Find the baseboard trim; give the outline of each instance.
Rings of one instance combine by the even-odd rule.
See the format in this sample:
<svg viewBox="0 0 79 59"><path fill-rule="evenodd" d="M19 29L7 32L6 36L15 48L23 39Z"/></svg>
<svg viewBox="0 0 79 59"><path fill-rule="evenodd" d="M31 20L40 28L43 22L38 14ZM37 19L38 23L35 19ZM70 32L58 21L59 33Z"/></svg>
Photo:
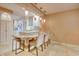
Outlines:
<svg viewBox="0 0 79 59"><path fill-rule="evenodd" d="M66 43L62 43L55 41L53 42L60 44L69 48L76 49L74 50L79 50L79 45L72 44Z"/></svg>

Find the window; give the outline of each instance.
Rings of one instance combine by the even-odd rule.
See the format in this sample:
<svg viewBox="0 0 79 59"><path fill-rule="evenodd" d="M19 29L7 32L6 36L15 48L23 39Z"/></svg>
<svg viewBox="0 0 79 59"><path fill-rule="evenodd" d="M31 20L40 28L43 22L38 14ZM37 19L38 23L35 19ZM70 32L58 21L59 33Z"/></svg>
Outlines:
<svg viewBox="0 0 79 59"><path fill-rule="evenodd" d="M1 20L5 20L10 21L11 20L11 16L7 13L2 13L1 16Z"/></svg>
<svg viewBox="0 0 79 59"><path fill-rule="evenodd" d="M40 17L38 15L32 14L34 15L29 15L27 21L26 31L27 30L31 30L38 31L40 26Z"/></svg>
<svg viewBox="0 0 79 59"><path fill-rule="evenodd" d="M34 17L33 24L35 27L39 27L40 25L40 17L36 15Z"/></svg>
<svg viewBox="0 0 79 59"><path fill-rule="evenodd" d="M30 16L28 20L29 20L29 26L33 26L33 16Z"/></svg>
<svg viewBox="0 0 79 59"><path fill-rule="evenodd" d="M19 32L23 32L24 31L23 24L23 20L14 20L14 32L15 34L19 34Z"/></svg>

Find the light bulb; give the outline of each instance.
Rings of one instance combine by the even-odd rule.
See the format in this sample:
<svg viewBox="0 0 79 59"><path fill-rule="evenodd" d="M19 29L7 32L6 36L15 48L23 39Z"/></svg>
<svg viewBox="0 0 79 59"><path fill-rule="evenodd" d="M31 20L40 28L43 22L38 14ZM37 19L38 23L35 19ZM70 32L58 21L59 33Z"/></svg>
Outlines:
<svg viewBox="0 0 79 59"><path fill-rule="evenodd" d="M26 17L28 15L28 11L26 9L25 13Z"/></svg>
<svg viewBox="0 0 79 59"><path fill-rule="evenodd" d="M46 20L44 18L43 22L45 23Z"/></svg>

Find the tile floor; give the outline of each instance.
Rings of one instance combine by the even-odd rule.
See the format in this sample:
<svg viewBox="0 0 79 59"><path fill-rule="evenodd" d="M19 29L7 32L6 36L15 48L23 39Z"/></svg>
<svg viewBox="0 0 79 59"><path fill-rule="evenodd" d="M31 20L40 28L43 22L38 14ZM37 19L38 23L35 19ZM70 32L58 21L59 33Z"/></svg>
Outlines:
<svg viewBox="0 0 79 59"><path fill-rule="evenodd" d="M52 42L51 43L46 49L44 49L43 53L39 47L39 56L79 56L79 50L78 49L76 50L72 48L65 46L63 46L63 45ZM1 56L36 56L35 50L34 50L30 52L26 51L28 50L26 48L25 51L22 52L17 55L15 55L15 53L11 51L1 54Z"/></svg>

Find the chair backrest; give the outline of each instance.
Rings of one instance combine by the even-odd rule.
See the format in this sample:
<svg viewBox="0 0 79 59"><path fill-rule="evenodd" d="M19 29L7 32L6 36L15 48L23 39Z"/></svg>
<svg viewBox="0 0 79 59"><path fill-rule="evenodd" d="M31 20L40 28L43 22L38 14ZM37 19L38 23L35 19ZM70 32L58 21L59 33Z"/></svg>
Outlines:
<svg viewBox="0 0 79 59"><path fill-rule="evenodd" d="M49 33L48 35L48 33L44 33L44 42L47 42L48 40Z"/></svg>
<svg viewBox="0 0 79 59"><path fill-rule="evenodd" d="M37 36L36 47L38 47L44 43L44 33L40 33L38 37Z"/></svg>

